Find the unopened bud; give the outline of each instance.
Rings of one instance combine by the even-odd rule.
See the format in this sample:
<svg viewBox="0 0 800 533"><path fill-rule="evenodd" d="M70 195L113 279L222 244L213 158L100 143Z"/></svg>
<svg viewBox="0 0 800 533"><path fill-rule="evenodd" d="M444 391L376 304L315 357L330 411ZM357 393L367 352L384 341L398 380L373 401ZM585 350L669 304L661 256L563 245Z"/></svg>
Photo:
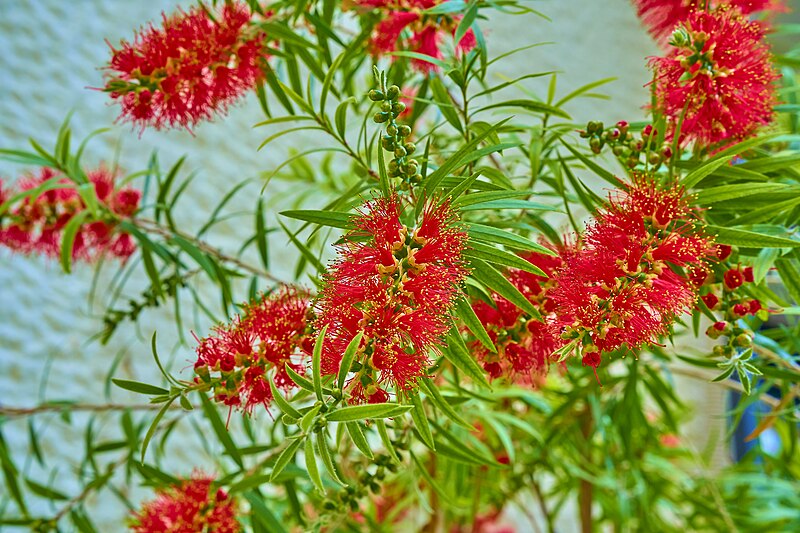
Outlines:
<svg viewBox="0 0 800 533"><path fill-rule="evenodd" d="M369 91L368 96L370 100L375 101L375 102L384 100L385 96L381 91L373 89Z"/></svg>
<svg viewBox="0 0 800 533"><path fill-rule="evenodd" d="M393 85L388 88L387 92L387 96L389 100L397 100L397 99L400 95L400 90L398 86L397 85Z"/></svg>
<svg viewBox="0 0 800 533"><path fill-rule="evenodd" d="M397 115L398 115L405 111L406 110L406 106L405 104L401 102L397 102L392 105L391 110L391 111Z"/></svg>
<svg viewBox="0 0 800 533"><path fill-rule="evenodd" d="M378 112L374 114L373 118L374 122L378 123L382 123L387 121L390 118L388 113L380 112Z"/></svg>
<svg viewBox="0 0 800 533"><path fill-rule="evenodd" d="M398 132L400 136L404 138L409 136L411 133L411 129L409 126L405 125L401 125L399 128Z"/></svg>

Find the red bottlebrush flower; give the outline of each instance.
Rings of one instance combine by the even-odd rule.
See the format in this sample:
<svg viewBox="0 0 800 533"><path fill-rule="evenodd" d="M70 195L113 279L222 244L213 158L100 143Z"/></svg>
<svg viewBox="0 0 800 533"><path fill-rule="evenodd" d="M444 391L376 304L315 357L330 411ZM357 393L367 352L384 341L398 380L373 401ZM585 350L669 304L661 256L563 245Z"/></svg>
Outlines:
<svg viewBox="0 0 800 533"><path fill-rule="evenodd" d="M467 275L461 255L468 237L458 225L456 215L448 204L431 203L425 208L417 225L412 228L401 223L401 207L397 197L379 198L366 203L355 223L356 229L346 235L338 251L339 259L334 263L326 277L326 284L316 305L318 315L316 329L328 328L323 344L322 373L338 373L343 351L359 331L364 333L357 357L362 368L348 384L353 402L373 402L386 400L385 383L391 384L399 391L415 388L417 378L424 375L429 351L441 345L441 337L450 327L448 313L459 292L459 285Z"/></svg>
<svg viewBox="0 0 800 533"><path fill-rule="evenodd" d="M664 47L667 43L670 36L677 26L695 12L704 9L705 5L704 0L633 0L638 15L652 36ZM745 15L763 11L786 11L780 0L712 0L709 7L715 8L728 5L737 8Z"/></svg>
<svg viewBox="0 0 800 533"><path fill-rule="evenodd" d="M749 282L750 283L754 282L754 278L753 267L749 266L748 266L743 269L742 270L742 274L745 282Z"/></svg>
<svg viewBox="0 0 800 533"><path fill-rule="evenodd" d="M731 255L732 251L732 247L728 245L718 244L716 247L717 254L716 252L717 257L720 261L724 261L726 259Z"/></svg>
<svg viewBox="0 0 800 533"><path fill-rule="evenodd" d="M652 177L636 172L626 191L611 195L608 207L597 214L595 222L587 228L582 247L564 255L564 265L554 276L555 287L549 293L555 304L554 325L563 331L563 336L591 353L615 350L623 345L637 347L645 343L652 343L665 334L677 316L693 308L697 294L697 287L691 280L677 273L672 267L681 267L685 272L704 267L703 262L714 250L709 241L695 225L692 211L678 186L664 187L657 185Z"/></svg>
<svg viewBox="0 0 800 533"><path fill-rule="evenodd" d="M72 218L87 207L77 192L72 181L51 168L42 168L38 174L25 176L17 184L21 191L29 191L47 183L54 183L61 188L48 190L36 196L31 196L10 206L0 222L0 243L16 251L27 254L36 253L55 258L59 257L63 238L63 230ZM135 245L129 235L119 231L112 217L84 223L79 229L75 237L72 254L74 260L92 261L105 253L124 259L130 256L135 250ZM130 218L138 209L141 195L139 191L128 187L115 190L116 176L103 165L86 173L89 181L93 185L98 202L119 218ZM13 191L2 193L10 197Z"/></svg>
<svg viewBox="0 0 800 533"><path fill-rule="evenodd" d="M748 305L749 311L748 309L749 314L755 315L759 311L763 309L763 307L760 301L758 300L751 300Z"/></svg>
<svg viewBox="0 0 800 533"><path fill-rule="evenodd" d="M497 349L497 353L491 352L477 340L469 345L492 380L503 376L514 382L525 383L534 383L546 374L553 352L563 344L556 331L547 323L535 319L501 296L493 292L492 305L483 301L473 302L472 307ZM545 317L553 311L553 304L547 294L554 284L549 278L517 269L509 269L505 276ZM551 276L562 263L561 256L529 252L520 256L543 271L547 276Z"/></svg>
<svg viewBox="0 0 800 533"><path fill-rule="evenodd" d="M737 316L742 317L749 313L749 307L747 304L739 303L734 305L732 309L733 313Z"/></svg>
<svg viewBox="0 0 800 533"><path fill-rule="evenodd" d="M665 57L651 58L650 65L655 71L655 94L658 110L666 116L674 130L682 115L681 142L696 142L703 146L739 140L753 135L759 127L769 124L773 119L776 94L774 82L779 76L771 64L769 48L764 42L764 31L761 25L749 21L732 8L710 12L698 11L691 14L673 36L671 50Z"/></svg>
<svg viewBox="0 0 800 533"><path fill-rule="evenodd" d="M199 122L226 111L230 104L256 85L263 75L260 63L264 57L263 50L265 34L249 24L251 16L247 6L240 2L226 2L214 21L204 9L195 6L187 12L180 11L169 17L164 15L161 29L151 26L137 33L133 43L122 41L119 49L112 48L112 58L106 69L107 82L104 89L122 106L121 119L130 121L142 129L149 126L159 129L167 127L183 127L189 129Z"/></svg>
<svg viewBox="0 0 800 533"><path fill-rule="evenodd" d="M707 307L711 310L717 307L719 303L719 299L716 295L712 293L708 293L708 294L701 296L701 298Z"/></svg>
<svg viewBox="0 0 800 533"><path fill-rule="evenodd" d="M237 503L223 489L215 489L212 485L214 478L197 473L192 478L157 491L155 499L142 504L141 509L132 516L129 528L135 533L189 533L203 531L212 531L216 533L239 533L242 529L236 518L237 512Z"/></svg>
<svg viewBox="0 0 800 533"><path fill-rule="evenodd" d="M724 273L723 277L724 285L730 290L736 289L741 286L744 282L744 276L742 272L738 269L730 269Z"/></svg>
<svg viewBox="0 0 800 533"><path fill-rule="evenodd" d="M422 12L438 4L443 0L359 0L357 4L366 8L377 9L385 13L385 17L376 25L370 44L371 52L377 56L388 54L397 50L405 50L419 53L437 59L442 59L441 42L446 34L454 35L461 17L450 14L429 15ZM456 46L456 52L468 52L476 46L476 38L471 28L462 37ZM411 63L420 71L429 71L438 68L433 63L415 58Z"/></svg>
<svg viewBox="0 0 800 533"><path fill-rule="evenodd" d="M300 374L304 374L310 346L307 328L310 305L310 296L300 289L284 286L274 292L244 306L242 317L234 319L230 324L216 327L213 335L200 340L196 350L198 358L194 366L197 379L214 384L215 400L230 406L240 407L249 412L258 404L267 406L273 397L269 383L271 379L277 388L288 389L295 386L286 369L287 365Z"/></svg>

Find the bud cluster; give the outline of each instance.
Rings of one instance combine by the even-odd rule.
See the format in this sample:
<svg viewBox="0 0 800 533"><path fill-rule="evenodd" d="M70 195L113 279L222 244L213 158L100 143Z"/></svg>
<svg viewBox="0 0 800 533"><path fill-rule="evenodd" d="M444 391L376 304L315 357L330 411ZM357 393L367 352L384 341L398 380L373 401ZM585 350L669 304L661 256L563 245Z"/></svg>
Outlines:
<svg viewBox="0 0 800 533"><path fill-rule="evenodd" d="M398 473L398 464L389 455L377 453L367 468L359 464L354 465L359 472L358 477L358 483L342 487L333 498L326 499L323 503L323 510L330 512L357 512L360 508L360 500L366 497L375 498L369 494L377 495L381 492L382 484L389 473ZM403 446L399 441L398 445Z"/></svg>
<svg viewBox="0 0 800 533"><path fill-rule="evenodd" d="M743 267L721 262L714 272L705 271L693 273L693 279L698 286L705 287L701 300L709 310L722 312L723 318L706 329L706 335L712 339L727 337L727 344L714 347L714 354L730 358L739 350L752 347L753 332L739 320L749 315L765 320L769 313L758 299L753 299L741 294L740 288L754 281L753 267ZM732 247L725 245L717 245L717 260L726 261L732 253Z"/></svg>
<svg viewBox="0 0 800 533"><path fill-rule="evenodd" d="M625 121L619 121L612 128L606 129L601 121L589 121L585 130L579 130L580 137L589 139L589 146L593 153L599 154L606 145L610 146L612 151L617 158L631 169L636 168L643 159L655 170L662 162L667 161L672 157L672 150L668 142L656 148L658 131L650 125L645 126L638 138L630 131L629 124Z"/></svg>
<svg viewBox="0 0 800 533"><path fill-rule="evenodd" d="M398 86L392 85L387 90L384 86L381 90L375 89L371 90L368 95L373 102L380 103L380 111L374 114L373 120L380 124L386 123L386 128L381 140L382 149L393 153L393 159L389 162L387 171L389 177L397 177L411 186L422 182L421 167L418 161L410 156L417 150L415 144L407 139L411 134L411 126L398 124L396 120L406 109L406 105L401 101L403 97Z"/></svg>

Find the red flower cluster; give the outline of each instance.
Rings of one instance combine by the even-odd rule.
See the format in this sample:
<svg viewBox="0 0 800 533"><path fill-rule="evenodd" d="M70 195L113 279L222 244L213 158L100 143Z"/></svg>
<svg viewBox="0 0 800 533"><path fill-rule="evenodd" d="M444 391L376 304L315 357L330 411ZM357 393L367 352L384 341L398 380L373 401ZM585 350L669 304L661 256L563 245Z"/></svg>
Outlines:
<svg viewBox="0 0 800 533"><path fill-rule="evenodd" d="M754 134L759 127L769 124L773 119L776 94L774 83L779 77L771 64L769 47L764 43L764 29L759 23L749 21L735 9L721 9L711 12L698 11L691 14L674 34L671 41L672 49L665 57L651 58L650 65L655 73L655 93L657 110L666 116L674 130L682 115L681 143L694 141L704 146L740 140Z"/></svg>
<svg viewBox="0 0 800 533"><path fill-rule="evenodd" d="M249 25L251 15L245 4L238 2L226 2L214 21L204 9L195 6L187 12L181 11L169 17L164 14L162 28L150 26L136 35L133 43L122 41L120 50L112 47L113 56L107 68L107 82L104 90L122 105L122 118L142 128L150 126L160 129L164 127L191 127L200 121L226 110L229 104L254 87L262 75L260 62L263 58L264 33Z"/></svg>
<svg viewBox="0 0 800 533"><path fill-rule="evenodd" d="M7 212L0 215L0 243L16 251L28 254L37 253L52 257L59 257L65 227L76 214L86 209L86 205L75 188L75 183L55 170L44 167L36 174L27 175L18 182L16 189L4 189L0 181L0 205L19 193L32 190L44 184L56 184L59 188L47 190L38 195L34 194L9 206ZM114 217L127 218L135 214L138 209L141 195L138 190L128 187L115 189L115 174L102 166L87 173L88 180L94 187L96 196L100 203L113 214L105 219L86 223L80 227L75 237L72 254L74 259L91 261L106 253L126 259L135 251L135 244L130 235L116 230Z"/></svg>
<svg viewBox="0 0 800 533"><path fill-rule="evenodd" d="M472 342L470 347L492 378L504 376L513 381L531 382L533 378L546 374L552 354L564 343L548 323L536 319L496 293L492 293L492 304L479 300L471 305L497 349L497 353L491 352L478 341ZM555 306L548 293L555 286L551 278L563 262L561 256L530 252L521 256L549 276L544 277L516 269L510 269L506 274L507 279L538 309L544 318L552 312Z"/></svg>
<svg viewBox="0 0 800 533"><path fill-rule="evenodd" d="M443 0L361 0L356 3L364 7L376 8L386 13L384 17L376 26L370 43L373 54L377 56L399 50L405 50L419 53L442 60L441 41L448 34L453 35L461 18L443 14L431 15L423 12L439 4ZM476 37L470 28L456 45L457 51L468 52L476 46ZM436 68L433 63L413 58L412 63L418 70L425 72ZM402 35L407 29L407 36Z"/></svg>
<svg viewBox="0 0 800 533"><path fill-rule="evenodd" d="M692 214L681 187L661 188L649 174L635 173L626 192L612 195L607 208L597 214L595 222L587 228L582 247L564 254L564 265L554 276L555 287L548 292L555 305L555 324L561 328L563 338L583 347L583 363L595 367L599 365L601 352L614 350L624 345L634 348L646 343L654 343L665 334L678 315L693 308L697 295L697 286L677 269L688 271L705 267L703 260L715 252L710 242L691 222Z"/></svg>
<svg viewBox="0 0 800 533"><path fill-rule="evenodd" d="M356 229L347 235L338 250L339 258L326 276L326 285L317 304L318 317L315 329L328 328L323 345L322 373L338 373L344 349L359 332L364 333L357 360L359 370L348 386L355 402L379 403L389 399L384 386L389 382L399 391L415 387L417 378L424 375L429 351L440 345L442 336L450 327L448 313L459 291L458 287L467 275L461 255L468 237L458 226L456 214L447 203L439 205L433 202L426 207L418 224L410 227L401 223L401 207L397 196L368 201L355 223Z"/></svg>
<svg viewBox="0 0 800 533"><path fill-rule="evenodd" d="M217 326L212 335L201 340L196 350L198 358L194 366L197 376L196 381L213 384L216 400L230 406L240 407L250 412L258 404L267 405L273 398L269 383L271 379L278 388L289 389L294 385L286 370L286 364L300 374L304 374L309 351L308 318L310 307L310 296L302 290L286 286L243 307L243 314L227 325Z"/></svg>
<svg viewBox="0 0 800 533"><path fill-rule="evenodd" d="M241 529L241 525L236 519L236 502L222 489L215 490L212 486L213 478L196 473L192 478L158 491L155 499L144 503L139 511L131 518L130 529L135 533L194 533L204 531L219 533L238 533Z"/></svg>
<svg viewBox="0 0 800 533"><path fill-rule="evenodd" d="M638 15L652 36L662 45L666 45L674 29L682 22L688 19L693 13L704 9L706 0L634 0ZM731 6L739 9L744 16L759 12L770 11L785 11L786 9L781 0L711 0L709 3L711 8L718 8L722 6Z"/></svg>

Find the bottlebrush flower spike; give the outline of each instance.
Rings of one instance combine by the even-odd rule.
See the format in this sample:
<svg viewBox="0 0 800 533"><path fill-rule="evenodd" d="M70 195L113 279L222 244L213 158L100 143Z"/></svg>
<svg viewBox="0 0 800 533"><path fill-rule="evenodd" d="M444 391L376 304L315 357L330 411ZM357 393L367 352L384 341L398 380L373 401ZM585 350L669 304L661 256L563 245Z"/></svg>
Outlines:
<svg viewBox="0 0 800 533"><path fill-rule="evenodd" d="M201 340L196 350L198 358L195 364L196 381L213 384L216 400L232 407L240 407L250 413L257 404L268 405L273 397L269 383L271 379L278 388L289 389L295 385L286 372L287 365L300 374L304 374L310 348L307 328L310 305L310 295L300 289L284 286L259 300L243 306L243 315L235 319L229 324L216 327L212 335Z"/></svg>
<svg viewBox="0 0 800 533"><path fill-rule="evenodd" d="M65 187L46 191L37 196L28 198L10 206L8 211L0 220L0 244L18 252L29 254L39 254L55 258L59 258L63 237L63 231L69 221L79 212L87 207L74 187ZM79 229L76 235L72 252L73 259L90 262L105 254L125 259L135 251L135 245L129 234L119 231L112 217L106 217L101 220L85 223ZM103 165L87 173L87 178L94 187L97 200L114 215L122 219L132 217L138 209L141 196L140 191L129 187L115 189L116 176ZM29 191L53 179L64 186L75 184L56 170L44 167L36 174L30 174L20 179L17 185L19 191L9 188L2 193L8 198L19 192Z"/></svg>
<svg viewBox="0 0 800 533"><path fill-rule="evenodd" d="M655 95L657 110L666 116L671 126L670 135L674 135L676 126L685 111L680 133L682 143L695 142L705 147L724 142L730 143L752 136L759 127L769 124L773 120L776 95L774 82L780 77L772 66L769 48L764 42L764 29L759 23L749 21L734 9L724 8L711 12L698 11L691 14L673 34L671 51L664 57L651 58L650 65L655 73Z"/></svg>
<svg viewBox="0 0 800 533"><path fill-rule="evenodd" d="M652 36L663 46L667 45L671 34L681 22L685 21L694 13L705 8L705 0L633 0L638 15ZM718 0L709 2L709 8L718 8L722 6L731 6L739 9L744 16L759 12L787 11L781 0Z"/></svg>
<svg viewBox="0 0 800 533"><path fill-rule="evenodd" d="M225 3L214 21L204 9L195 6L187 12L181 10L170 16L163 15L162 27L157 28L151 25L137 34L133 43L122 41L119 49L112 48L112 57L106 69L107 82L104 89L123 107L120 119L129 121L142 129L149 126L158 129L169 127L183 127L189 129L202 120L206 120L226 111L229 105L255 86L263 75L260 63L265 58L263 48L266 37L264 33L249 24L251 15L245 4L233 1Z"/></svg>
<svg viewBox="0 0 800 533"><path fill-rule="evenodd" d="M344 239L338 250L338 258L325 277L326 284L316 305L317 315L316 330L328 326L322 354L322 373L338 373L342 356L347 346L359 332L363 332L363 340L358 352L358 373L348 384L352 401L377 403L388 400L387 384L399 391L411 389L425 372L429 351L441 346L441 337L450 328L449 311L459 292L459 285L467 275L461 256L468 238L458 225L456 214L447 203L439 205L432 201L424 210L418 225L409 227L401 223L401 207L398 197L372 199L364 205L352 231Z"/></svg>
<svg viewBox="0 0 800 533"><path fill-rule="evenodd" d="M369 46L376 57L400 50L416 52L438 59L442 59L441 42L446 34L454 35L461 16L424 14L424 11L441 3L443 0L361 0L356 3L364 8L379 9L385 16L376 26ZM468 52L476 46L476 37L471 29L465 33L456 46L457 51ZM432 63L413 58L412 63L418 70L425 72L438 68Z"/></svg>
<svg viewBox="0 0 800 533"><path fill-rule="evenodd" d="M237 502L221 489L215 489L212 485L214 478L196 472L191 478L157 491L155 499L142 504L141 509L132 516L129 529L135 533L190 533L204 531L219 533L239 533L242 529L236 518L237 512Z"/></svg>
<svg viewBox="0 0 800 533"><path fill-rule="evenodd" d="M497 349L497 353L493 353L476 340L471 343L470 348L492 378L504 376L513 382L531 384L546 375L552 354L565 343L559 336L559 332L548 323L535 319L501 296L493 292L493 305L480 300L473 302L472 307ZM548 294L555 284L550 277L544 277L517 269L509 269L505 276L540 312L545 319L554 310L554 304ZM552 276L563 263L560 255L554 256L532 252L521 255L524 259L541 269L548 276Z"/></svg>
<svg viewBox="0 0 800 533"><path fill-rule="evenodd" d="M692 280L677 272L674 266L689 272L692 268L705 268L702 262L716 252L710 241L696 225L681 188L656 186L653 176L635 172L627 189L610 196L609 205L586 230L582 247L564 254L564 266L553 275L555 287L548 292L555 305L554 324L561 328L563 338L583 347L582 355L585 364L595 367L599 364L601 352L614 350L624 345L634 348L646 343L656 343L680 314L693 308L699 290Z"/></svg>

